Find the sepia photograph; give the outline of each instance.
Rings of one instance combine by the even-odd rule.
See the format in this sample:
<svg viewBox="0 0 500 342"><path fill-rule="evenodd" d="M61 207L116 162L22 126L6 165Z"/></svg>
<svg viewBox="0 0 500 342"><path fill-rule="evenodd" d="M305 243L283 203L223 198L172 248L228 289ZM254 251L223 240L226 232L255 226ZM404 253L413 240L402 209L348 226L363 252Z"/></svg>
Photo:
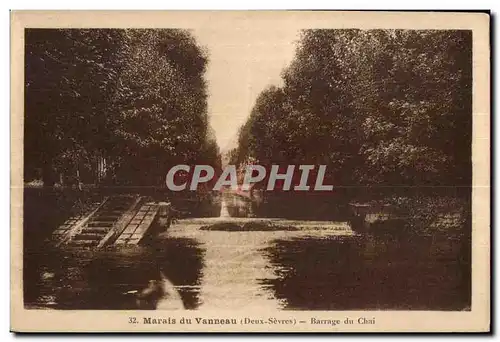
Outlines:
<svg viewBox="0 0 500 342"><path fill-rule="evenodd" d="M477 40L488 49L488 15L460 13L451 27L406 27L396 24L329 27L319 12L317 21L294 22L294 18L315 18L313 12L213 12L171 13L166 18L185 18L146 26L122 18L119 25L68 25L69 13L56 25L57 12L28 12L24 18L21 10L17 27L18 58L12 82L20 89L15 124L18 157L12 159L11 169L19 190L12 223L15 268L19 310L30 316L74 313L86 318L110 311L122 316L123 331L194 329L201 332L212 329L244 330L341 331L345 329L380 330L378 312L394 316L426 312L445 315L462 314L489 319L489 296L486 283L479 285L480 299L474 300L473 285L475 276L489 283L489 265L476 268L475 261L489 260L489 221L489 196L489 161L475 162L489 157L489 113L488 106L489 80L481 83L484 96L478 102L475 84L479 62L489 78L489 51L477 51ZM21 326L42 329L43 322L25 321ZM454 325L467 329L466 321L455 315ZM29 18L49 19L46 25L31 24ZM488 150L474 151L478 139ZM489 330L489 320L473 326ZM485 31L474 32L474 18ZM473 259L474 248L483 248L478 258ZM405 12L390 16L404 21ZM149 14L136 15L146 22Z"/></svg>

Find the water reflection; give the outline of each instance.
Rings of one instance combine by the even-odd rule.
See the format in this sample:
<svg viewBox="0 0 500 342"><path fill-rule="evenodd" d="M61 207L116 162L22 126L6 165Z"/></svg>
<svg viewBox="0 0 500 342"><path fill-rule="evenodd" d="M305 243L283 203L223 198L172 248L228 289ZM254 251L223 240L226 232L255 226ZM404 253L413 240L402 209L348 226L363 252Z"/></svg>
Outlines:
<svg viewBox="0 0 500 342"><path fill-rule="evenodd" d="M148 241L141 247L102 250L97 252L69 250L30 250L25 253L24 289L26 307L69 309L222 309L243 310L255 308L261 310L291 309L302 310L408 309L417 310L460 310L470 308L470 242L460 237L440 236L423 236L401 237L357 235L344 223L321 221L296 221L277 219L258 219L270 221L265 230L237 231L205 230L200 228L226 222L237 226L258 228L253 218L201 218L180 220L164 232ZM296 230L284 229L293 226Z"/></svg>
<svg viewBox="0 0 500 342"><path fill-rule="evenodd" d="M461 310L470 308L470 265L459 258L460 248L459 240L446 238L438 239L430 237L413 237L409 239L378 238L371 236L363 236L347 237L339 236L326 239L312 237L275 240L273 245L264 251L269 257L279 276L266 282L274 288L277 297L286 302L286 309L330 310L396 309L407 310Z"/></svg>
<svg viewBox="0 0 500 342"><path fill-rule="evenodd" d="M185 309L195 309L199 304L197 288L201 269L202 252L195 241L189 239L173 238L145 245L126 248L111 248L100 251L61 249L38 251L26 251L25 256L24 287L26 307L66 309L155 309L158 305L173 304L172 300L165 302L165 298L171 298L174 292L162 293L158 291L145 300L138 301L138 295L154 283L159 284L167 289L172 286L179 295Z"/></svg>
<svg viewBox="0 0 500 342"><path fill-rule="evenodd" d="M342 235L349 236L353 234L347 225L340 223L305 221L269 220L275 223L277 230L233 231L201 229L201 227L212 226L217 227L223 223L244 226L256 220L245 218L236 218L222 219L215 218L211 219L193 219L180 221L169 230L168 236L175 237L185 237L198 241L200 248L204 250L204 263L200 283L200 308L243 310L252 308L274 310L286 308L286 298L277 297L273 283L280 275L276 272L279 266L271 264L268 256L262 251L271 246L274 240L312 235L317 236L329 236ZM298 229L294 231L287 229L294 224Z"/></svg>

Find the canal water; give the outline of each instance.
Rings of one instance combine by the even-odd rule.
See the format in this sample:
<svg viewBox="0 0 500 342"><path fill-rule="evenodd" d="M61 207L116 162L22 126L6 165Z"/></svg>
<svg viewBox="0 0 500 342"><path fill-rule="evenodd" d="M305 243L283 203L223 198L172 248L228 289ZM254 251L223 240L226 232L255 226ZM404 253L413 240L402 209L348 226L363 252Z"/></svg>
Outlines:
<svg viewBox="0 0 500 342"><path fill-rule="evenodd" d="M411 310L470 310L470 263L466 257L468 243L457 237L418 236L406 237L375 236L354 234L347 223L320 221L296 221L277 219L233 218L225 216L220 218L199 218L179 220L168 229L137 247L93 251L48 249L40 247L25 251L24 288L25 307L30 308L59 309L223 309L242 310L254 308L261 310L347 310L370 309ZM137 296L152 283L161 284L164 294L139 301ZM221 223L234 227L265 226L273 229L217 229Z"/></svg>

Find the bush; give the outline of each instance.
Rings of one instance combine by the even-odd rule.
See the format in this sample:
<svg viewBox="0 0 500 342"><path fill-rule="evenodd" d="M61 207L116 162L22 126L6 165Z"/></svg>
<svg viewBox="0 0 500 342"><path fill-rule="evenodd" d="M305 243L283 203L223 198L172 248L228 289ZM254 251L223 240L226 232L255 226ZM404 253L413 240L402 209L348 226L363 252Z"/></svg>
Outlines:
<svg viewBox="0 0 500 342"><path fill-rule="evenodd" d="M389 200L395 207L394 215L401 219L405 220L409 230L416 233L424 234L447 233L445 234L460 235L466 233L470 228L470 222L471 204L469 200L463 198L448 196L417 196L413 197L394 197Z"/></svg>

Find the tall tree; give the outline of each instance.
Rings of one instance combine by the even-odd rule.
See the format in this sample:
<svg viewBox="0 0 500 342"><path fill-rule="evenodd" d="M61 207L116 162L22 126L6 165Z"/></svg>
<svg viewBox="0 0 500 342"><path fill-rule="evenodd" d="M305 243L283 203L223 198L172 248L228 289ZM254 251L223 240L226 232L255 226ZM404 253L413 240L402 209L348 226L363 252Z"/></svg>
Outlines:
<svg viewBox="0 0 500 342"><path fill-rule="evenodd" d="M470 150L472 125L471 76L471 34L467 31L357 30L306 30L302 34L293 63L283 72L284 87L265 90L257 100L249 119L240 132L239 161L249 157L268 163L290 162L328 165L331 172L330 176L336 185L354 185L358 184L425 185L470 184L471 178Z"/></svg>
<svg viewBox="0 0 500 342"><path fill-rule="evenodd" d="M208 150L215 159L218 153L208 132L207 97L204 76L207 60L207 53L198 46L193 36L187 30L167 29L134 29L42 30L35 29L26 31L26 101L25 142L26 178L34 177L37 169L43 169L45 184L51 185L55 180L54 171L67 173L84 168L90 168L96 156L105 156L108 161L108 172L113 182L156 185L163 184L165 172L173 163L196 163Z"/></svg>
<svg viewBox="0 0 500 342"><path fill-rule="evenodd" d="M90 30L54 29L27 29L26 33L25 126L25 168L28 178L32 177L35 169L42 169L44 181L49 185L54 182L54 170L64 171L70 173L79 168L79 163L87 166L90 162L88 153L106 138L105 125L106 110L109 105L110 97L116 86L118 68L116 64L116 45L120 38L120 31L95 29Z"/></svg>

